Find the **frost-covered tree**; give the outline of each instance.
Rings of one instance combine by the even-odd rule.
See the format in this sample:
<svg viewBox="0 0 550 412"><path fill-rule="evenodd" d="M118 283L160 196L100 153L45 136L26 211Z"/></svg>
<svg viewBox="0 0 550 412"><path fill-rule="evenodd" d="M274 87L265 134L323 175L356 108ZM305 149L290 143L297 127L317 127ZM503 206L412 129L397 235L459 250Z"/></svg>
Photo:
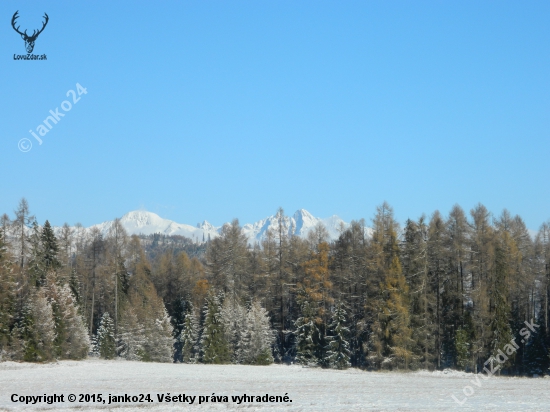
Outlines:
<svg viewBox="0 0 550 412"><path fill-rule="evenodd" d="M297 319L295 323L296 328L295 332L296 338L296 362L304 366L318 366L320 360L318 356L321 337L313 315L315 314L309 301L304 301L302 304L302 316Z"/></svg>
<svg viewBox="0 0 550 412"><path fill-rule="evenodd" d="M332 317L332 321L329 325L328 334L325 339L329 342L326 349L326 354L327 358L325 363L331 368L338 369L347 369L350 365L350 352L348 340L349 330L346 326L346 311L341 303L336 306Z"/></svg>
<svg viewBox="0 0 550 412"><path fill-rule="evenodd" d="M48 283L45 292L51 304L56 332L55 347L56 356L62 359L81 359L86 357L90 347L89 337L83 320L78 311L75 298L71 291L69 285L59 286L54 282L54 277L51 273L48 277Z"/></svg>
<svg viewBox="0 0 550 412"><path fill-rule="evenodd" d="M267 365L273 363L273 358L271 348L274 338L274 332L270 326L269 316L266 310L261 306L259 302L255 301L252 304L246 316L245 324L240 333L238 348L238 363L258 365Z"/></svg>
<svg viewBox="0 0 550 412"><path fill-rule="evenodd" d="M117 347L117 352L120 356L129 360L137 360L159 362L172 362L174 350L174 338L172 335L172 327L169 316L160 298L154 294L152 295L148 294L149 301L146 300L141 302L136 301L136 295L124 310L119 325L119 329ZM151 288L150 293L155 291Z"/></svg>
<svg viewBox="0 0 550 412"><path fill-rule="evenodd" d="M97 335L92 335L90 339L90 356L95 357L100 357L99 350Z"/></svg>
<svg viewBox="0 0 550 412"><path fill-rule="evenodd" d="M173 361L174 342L173 331L170 317L150 278L151 270L147 262L138 240L135 244L136 252L135 262L130 261L130 269L132 274L128 288L128 300L124 307L123 313L132 310L135 315L128 316L124 322L120 336L122 341L119 346L121 352L127 357L138 357L144 361L167 362ZM132 237L131 245L136 238ZM143 332L136 334L137 329ZM136 345L142 347L137 349Z"/></svg>
<svg viewBox="0 0 550 412"><path fill-rule="evenodd" d="M76 303L76 299L68 285L64 285L59 292L59 303L62 315L65 323L66 333L66 340L62 344L62 357L69 359L82 359L86 357L90 347L90 342L88 332L82 317L78 312Z"/></svg>
<svg viewBox="0 0 550 412"><path fill-rule="evenodd" d="M231 358L227 341L225 335L224 325L221 315L220 303L218 297L211 293L206 300L204 311L204 322L200 341L201 353L201 358L202 362L212 364L225 364L230 362Z"/></svg>
<svg viewBox="0 0 550 412"><path fill-rule="evenodd" d="M181 346L182 362L187 363L195 363L197 360L197 348L198 340L199 322L191 304L189 303L182 330L178 340Z"/></svg>
<svg viewBox="0 0 550 412"><path fill-rule="evenodd" d="M224 329L225 339L227 341L232 363L239 363L239 345L242 330L246 327L247 315L246 309L230 296L224 300L220 313Z"/></svg>
<svg viewBox="0 0 550 412"><path fill-rule="evenodd" d="M97 333L97 342L99 350L100 357L104 359L113 359L116 354L116 350L114 330L114 324L112 319L109 314L110 313L105 312L102 317L100 323Z"/></svg>
<svg viewBox="0 0 550 412"><path fill-rule="evenodd" d="M123 312L119 323L117 345L117 354L122 358L133 361L137 361L142 360L144 352L144 330L143 326L139 321L133 308L128 306Z"/></svg>
<svg viewBox="0 0 550 412"><path fill-rule="evenodd" d="M11 338L11 348L12 358L16 360L22 360L32 362L39 362L52 360L54 356L55 326L52 307L42 290L37 290L29 296L28 300L24 305L21 316L19 321L12 331Z"/></svg>
<svg viewBox="0 0 550 412"><path fill-rule="evenodd" d="M172 333L172 328L169 315L163 306L162 309L149 319L145 326L145 333L147 338L144 344L144 348L147 354L147 360L158 362L173 362L174 340Z"/></svg>
<svg viewBox="0 0 550 412"><path fill-rule="evenodd" d="M180 339L188 309L188 302L182 296L173 300L172 304L168 306L170 310L172 326L172 334L174 338L174 362L179 363L183 363L182 354L182 343ZM164 299L165 303L167 301Z"/></svg>
<svg viewBox="0 0 550 412"><path fill-rule="evenodd" d="M10 261L10 257L8 252L6 243L4 240L4 231L0 231L0 362L3 357L3 353L7 353L10 333L10 329L13 326L16 295L16 284L14 280L13 266Z"/></svg>

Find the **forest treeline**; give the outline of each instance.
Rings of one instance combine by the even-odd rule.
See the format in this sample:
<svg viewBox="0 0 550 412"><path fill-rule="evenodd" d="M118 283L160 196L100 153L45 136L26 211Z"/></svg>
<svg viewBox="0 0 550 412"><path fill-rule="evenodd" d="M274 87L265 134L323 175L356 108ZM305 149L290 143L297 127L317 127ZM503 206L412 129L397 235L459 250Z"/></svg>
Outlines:
<svg viewBox="0 0 550 412"><path fill-rule="evenodd" d="M398 225L387 202L377 207L372 222L354 221L332 242L321 224L309 232L307 239L289 235L288 219L281 208L277 212L275 225L260 244L250 245L237 220L223 226L219 236L200 245L183 238L128 236L117 219L107 233L65 225L55 233L47 221L39 227L23 198L12 218L4 214L0 219L0 359L43 361L53 359L82 359L90 354L109 359L116 357L147 361L262 364L277 362L336 368L357 367L372 370L440 369L449 368L479 372L498 354L498 362L503 372L516 375L547 374L549 369L550 223L544 223L532 239L522 219L505 210L496 218L480 203L467 214L456 204L446 217L438 212Z"/></svg>

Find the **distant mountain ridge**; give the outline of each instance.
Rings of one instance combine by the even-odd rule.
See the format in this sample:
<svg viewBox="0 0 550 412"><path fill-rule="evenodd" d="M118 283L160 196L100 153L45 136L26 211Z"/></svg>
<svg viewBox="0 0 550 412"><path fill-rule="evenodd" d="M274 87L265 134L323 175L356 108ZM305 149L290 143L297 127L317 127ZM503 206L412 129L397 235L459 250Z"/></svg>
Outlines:
<svg viewBox="0 0 550 412"><path fill-rule="evenodd" d="M200 242L215 238L219 236L222 226L217 227L205 220L195 226L179 223L163 218L152 212L144 211L132 211L121 217L120 222L128 234L147 235L158 233L169 235L179 235ZM285 216L285 225L288 230L288 235L295 235L303 238L307 238L308 233L320 223L325 227L329 235L330 240L336 240L342 229L346 229L349 225L336 215L323 219L315 217L305 209L300 209L291 216ZM273 215L254 223L242 224L243 232L247 237L250 244L258 243L265 239L270 228L274 230L278 227L277 217ZM114 221L107 221L100 224L94 225L87 229L98 228L105 236Z"/></svg>

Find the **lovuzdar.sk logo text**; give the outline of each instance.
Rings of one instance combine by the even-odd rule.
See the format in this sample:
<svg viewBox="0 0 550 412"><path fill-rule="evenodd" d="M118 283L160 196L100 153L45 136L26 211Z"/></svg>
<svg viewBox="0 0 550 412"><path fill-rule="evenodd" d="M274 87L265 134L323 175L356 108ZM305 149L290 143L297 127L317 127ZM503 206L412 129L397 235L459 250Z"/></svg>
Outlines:
<svg viewBox="0 0 550 412"><path fill-rule="evenodd" d="M20 31L20 26L16 26L16 21L19 16L17 10L13 16L11 22L13 28L21 37L24 40L27 53L27 55L18 55L14 54L14 60L46 60L47 58L46 54L38 55L32 54L34 49L36 40L45 28L48 23L49 19L47 13L44 13L44 18L45 20L41 29L38 30L34 29L32 35L28 35L26 29L24 32Z"/></svg>

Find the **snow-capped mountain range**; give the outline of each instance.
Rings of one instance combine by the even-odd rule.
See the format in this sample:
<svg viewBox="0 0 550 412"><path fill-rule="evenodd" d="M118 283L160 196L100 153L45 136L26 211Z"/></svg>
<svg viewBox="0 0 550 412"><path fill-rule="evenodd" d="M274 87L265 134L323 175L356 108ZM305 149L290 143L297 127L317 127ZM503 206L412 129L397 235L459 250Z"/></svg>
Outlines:
<svg viewBox="0 0 550 412"><path fill-rule="evenodd" d="M222 226L216 227L205 220L201 223L194 226L188 224L178 223L161 217L154 213L146 211L133 211L126 214L121 218L120 222L129 235L136 234L147 235L157 233L168 235L181 235L199 242L218 237ZM325 227L331 240L337 239L342 229L349 225L336 215L323 219L315 217L304 209L300 209L291 216L285 216L285 225L288 229L288 235L294 235L307 238L308 233L320 223ZM242 225L243 231L251 244L264 240L270 228L274 230L278 227L277 218L273 215L254 223L249 223ZM98 228L105 236L114 221L107 221L93 226L87 229Z"/></svg>

